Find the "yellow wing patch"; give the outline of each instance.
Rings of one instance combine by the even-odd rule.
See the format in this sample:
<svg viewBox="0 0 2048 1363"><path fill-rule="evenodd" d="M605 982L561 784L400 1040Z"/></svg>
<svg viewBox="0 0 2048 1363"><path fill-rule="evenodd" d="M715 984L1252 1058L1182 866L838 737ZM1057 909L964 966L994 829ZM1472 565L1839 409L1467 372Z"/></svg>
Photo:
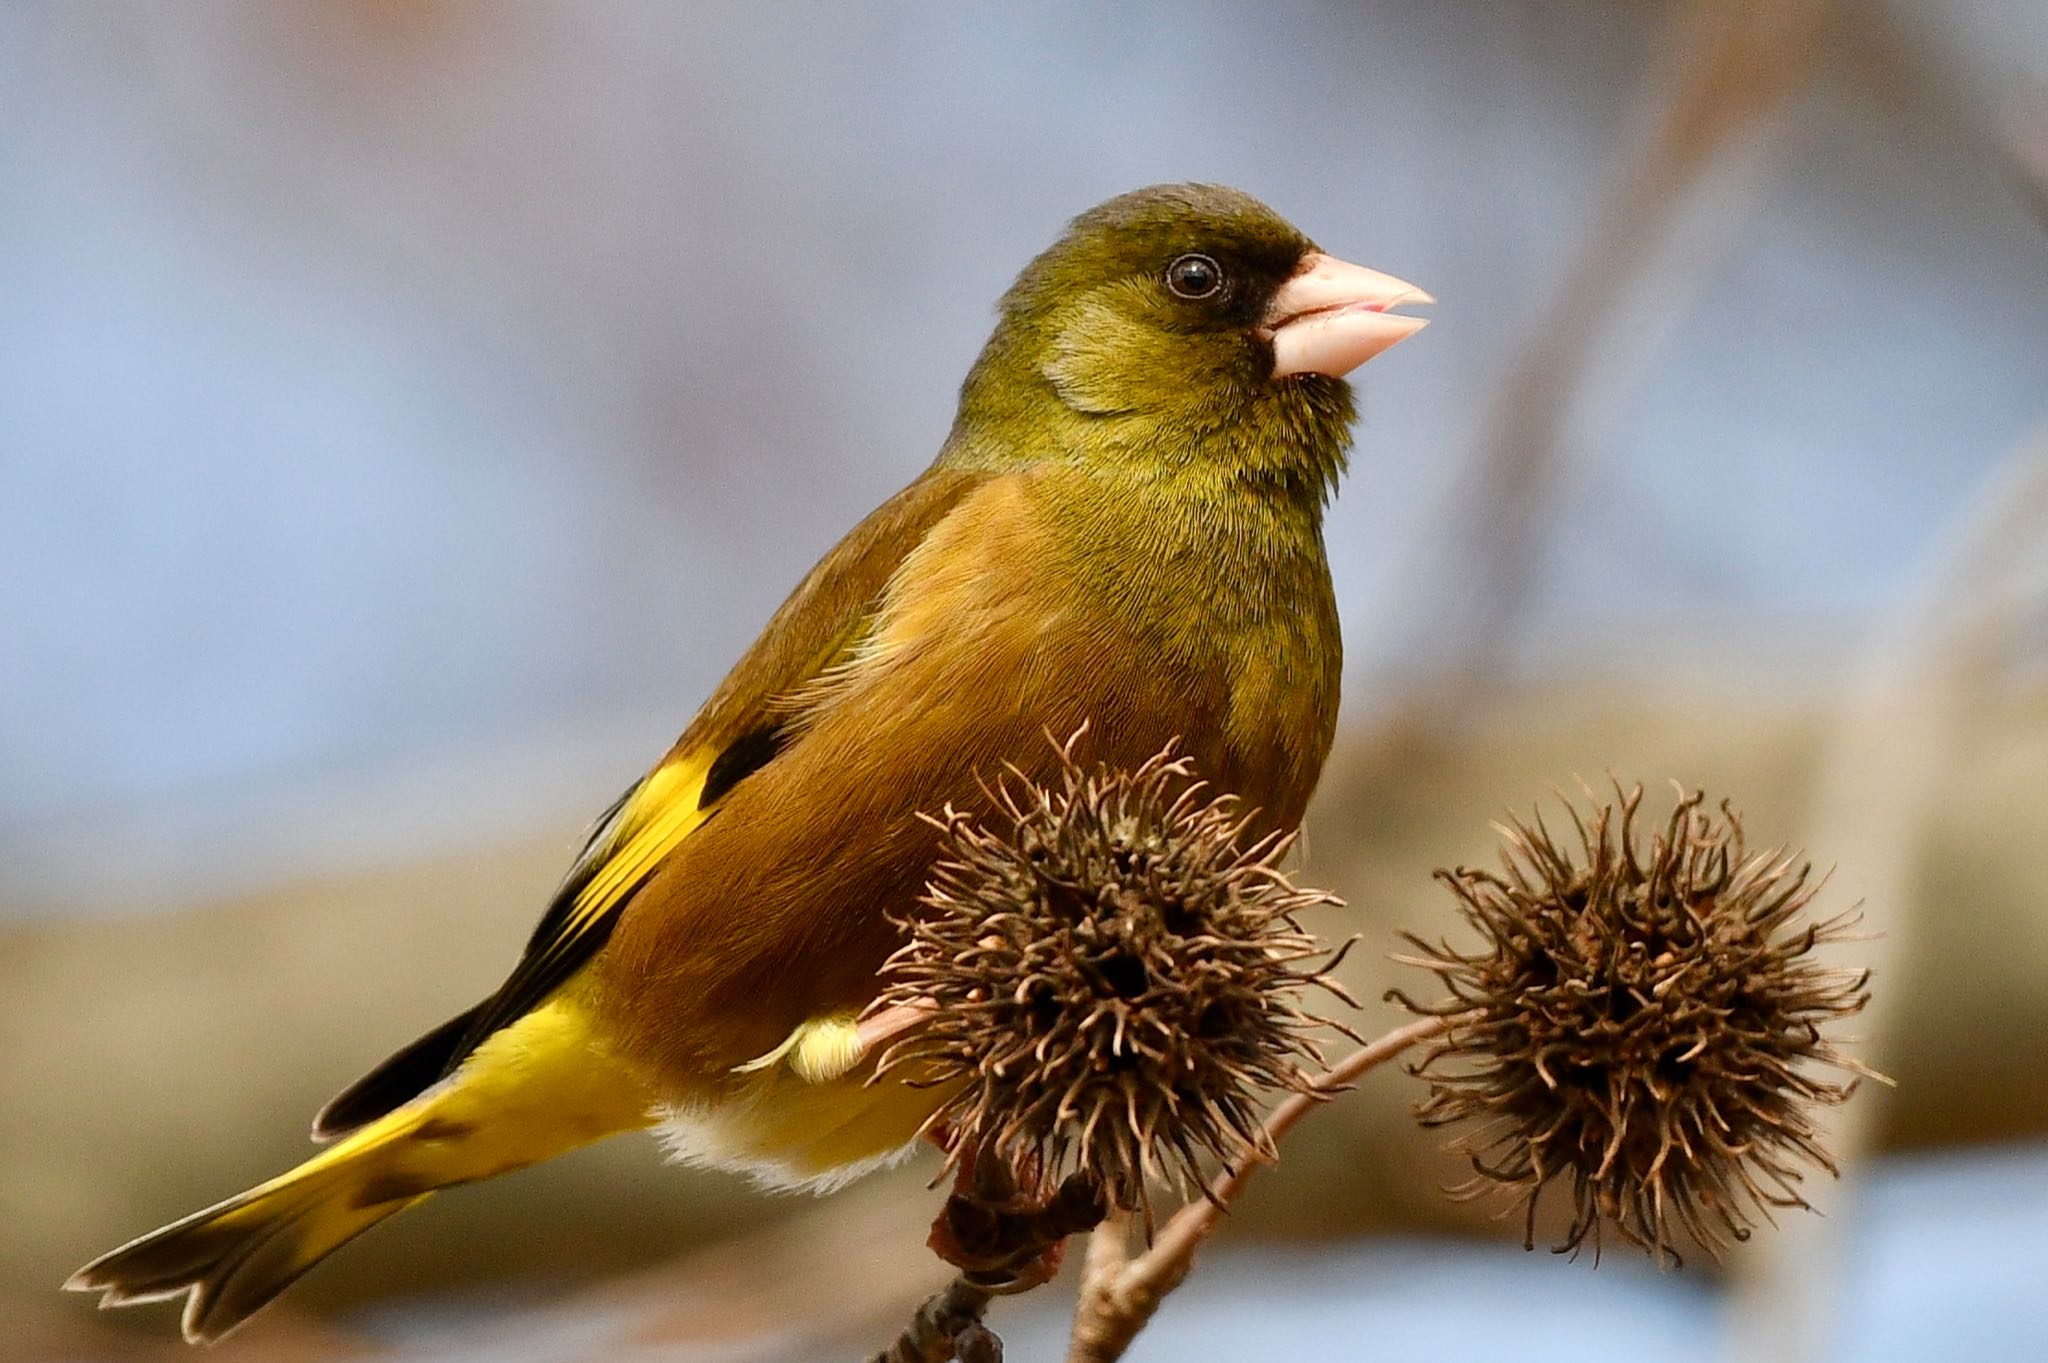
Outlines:
<svg viewBox="0 0 2048 1363"><path fill-rule="evenodd" d="M729 789L770 761L801 730L803 704L769 700L751 723L715 747L701 744L664 761L622 798L599 826L530 939L522 959L499 991L481 1009L449 1061L449 1071L487 1035L537 1006L561 986L606 942L620 910L656 867L705 821ZM812 661L811 675L829 671L858 650L868 617L860 615Z"/></svg>
<svg viewBox="0 0 2048 1363"><path fill-rule="evenodd" d="M564 935L573 935L618 904L665 857L709 815L699 798L712 764L708 756L681 759L657 768L632 792L615 817L616 829L608 836L601 835L572 878L589 877L573 896L572 908L563 925Z"/></svg>
<svg viewBox="0 0 2048 1363"><path fill-rule="evenodd" d="M443 1073L451 1072L482 1040L541 1004L588 960L609 936L620 908L657 865L709 816L711 804L702 797L719 759L716 754L688 753L656 768L622 799L592 838L528 943L525 953L503 985L477 1012L460 1045L453 1049Z"/></svg>

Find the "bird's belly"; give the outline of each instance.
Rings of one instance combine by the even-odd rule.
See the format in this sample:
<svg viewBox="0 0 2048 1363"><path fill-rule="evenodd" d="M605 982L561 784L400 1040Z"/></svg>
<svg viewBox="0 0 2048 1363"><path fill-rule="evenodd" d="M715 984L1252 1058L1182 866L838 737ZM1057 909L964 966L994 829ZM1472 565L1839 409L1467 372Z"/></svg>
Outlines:
<svg viewBox="0 0 2048 1363"><path fill-rule="evenodd" d="M682 1162L743 1173L765 1188L825 1193L876 1169L899 1162L914 1152L921 1128L949 1094L944 1088L913 1088L898 1082L867 1083L873 1065L862 1065L840 1078L818 1083L802 1078L780 1064L738 1080L717 1096L671 1102L657 1109L657 1135L672 1157Z"/></svg>

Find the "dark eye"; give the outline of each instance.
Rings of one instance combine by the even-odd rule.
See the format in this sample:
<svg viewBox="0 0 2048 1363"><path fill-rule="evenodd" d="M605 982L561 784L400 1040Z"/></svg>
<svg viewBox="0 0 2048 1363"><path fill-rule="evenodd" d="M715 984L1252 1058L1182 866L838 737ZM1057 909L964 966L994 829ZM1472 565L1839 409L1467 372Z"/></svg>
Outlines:
<svg viewBox="0 0 2048 1363"><path fill-rule="evenodd" d="M1224 281L1223 271L1216 261L1206 255L1191 253L1175 258L1166 268L1164 279L1169 289L1180 298L1198 300L1212 297L1222 289Z"/></svg>

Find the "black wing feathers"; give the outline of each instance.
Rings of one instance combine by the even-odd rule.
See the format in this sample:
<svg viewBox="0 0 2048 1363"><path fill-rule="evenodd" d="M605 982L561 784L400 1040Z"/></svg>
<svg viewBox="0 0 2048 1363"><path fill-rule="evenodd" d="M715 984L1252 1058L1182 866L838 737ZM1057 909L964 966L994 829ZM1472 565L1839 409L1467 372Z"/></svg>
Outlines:
<svg viewBox="0 0 2048 1363"><path fill-rule="evenodd" d="M762 767L782 750L792 736L790 722L782 719L750 730L727 746L709 768L699 798L699 808L709 808L741 781Z"/></svg>
<svg viewBox="0 0 2048 1363"><path fill-rule="evenodd" d="M463 1043L472 1024L485 1005L481 1003L427 1033L388 1058L328 1102L315 1117L312 1134L316 1140L330 1140L386 1114L437 1082L449 1069L451 1060Z"/></svg>
<svg viewBox="0 0 2048 1363"><path fill-rule="evenodd" d="M525 955L501 987L488 998L397 1052L331 1100L314 1119L314 1138L328 1140L380 1118L454 1071L487 1036L536 1007L602 947L616 925L618 914L610 911L571 932L579 895L605 862L603 854L621 813L641 786L639 782L625 791L600 820L574 870L555 895L530 939ZM711 765L696 800L698 809L707 809L779 753L792 734L788 720L779 720L750 729L728 744Z"/></svg>

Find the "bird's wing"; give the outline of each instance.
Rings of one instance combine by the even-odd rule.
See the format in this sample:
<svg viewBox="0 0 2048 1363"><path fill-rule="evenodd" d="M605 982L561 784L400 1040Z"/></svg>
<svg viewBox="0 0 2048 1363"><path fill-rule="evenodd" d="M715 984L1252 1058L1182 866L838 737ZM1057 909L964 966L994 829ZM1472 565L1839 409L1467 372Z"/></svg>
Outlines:
<svg viewBox="0 0 2048 1363"><path fill-rule="evenodd" d="M1130 572L1091 582L1076 574L1074 558L1092 553L1127 562L1133 555L1097 537L1098 522L1119 518L1136 541L1154 529L1142 514L1107 497L1081 505L1096 489L1092 472L1047 465L992 477L932 530L894 576L856 655L812 691L822 693L785 749L652 874L606 948L602 1003L622 1048L682 1089L785 1056L798 1073L820 1070L801 1056L816 1024L848 1021L874 998L877 968L902 939L896 916L915 909L942 841L923 813L988 810L988 785L1010 770L1048 784L1060 776L1055 743L1089 724L1084 760L1134 767L1178 736L1203 775L1277 810L1273 790L1230 759L1225 708L1232 682L1218 643L1196 631L1185 647L1163 647L1131 600L1147 588Z"/></svg>
<svg viewBox="0 0 2048 1363"><path fill-rule="evenodd" d="M603 816L502 986L483 1002L401 1050L330 1102L315 1119L315 1135L329 1139L384 1114L454 1070L484 1038L530 1011L575 974L608 939L620 913L653 869L712 815L728 792L776 757L821 692L813 689L857 652L877 602L903 559L983 476L936 468L871 514L807 575L659 765L625 792Z"/></svg>

